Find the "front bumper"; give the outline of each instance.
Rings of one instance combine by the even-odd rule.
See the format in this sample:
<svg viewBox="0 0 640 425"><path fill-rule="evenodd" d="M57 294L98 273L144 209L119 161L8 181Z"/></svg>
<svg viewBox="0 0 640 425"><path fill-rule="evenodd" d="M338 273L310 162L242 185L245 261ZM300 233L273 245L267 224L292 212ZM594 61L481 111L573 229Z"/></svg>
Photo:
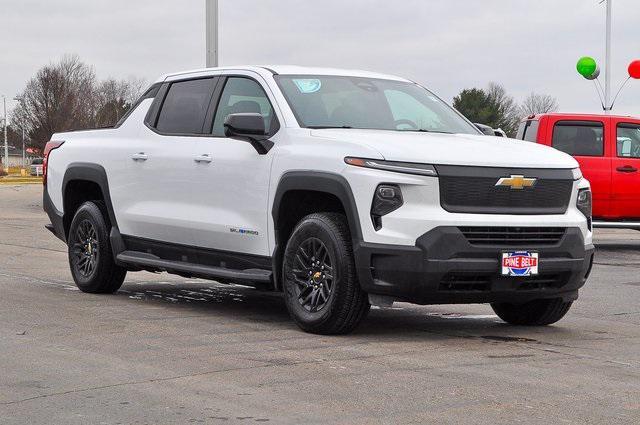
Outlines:
<svg viewBox="0 0 640 425"><path fill-rule="evenodd" d="M484 246L472 245L458 228L446 226L433 229L418 238L415 246L405 246L374 244L364 242L354 245L355 262L361 286L367 293L391 297L397 300L421 304L484 303L501 302L523 303L534 299L551 298L562 298L566 301L577 299L579 289L585 284L592 267L594 252L593 245L585 245L580 228L568 228L563 236L556 244L540 246ZM504 277L500 275L500 261L503 251L527 250L539 252L539 275L527 278Z"/></svg>

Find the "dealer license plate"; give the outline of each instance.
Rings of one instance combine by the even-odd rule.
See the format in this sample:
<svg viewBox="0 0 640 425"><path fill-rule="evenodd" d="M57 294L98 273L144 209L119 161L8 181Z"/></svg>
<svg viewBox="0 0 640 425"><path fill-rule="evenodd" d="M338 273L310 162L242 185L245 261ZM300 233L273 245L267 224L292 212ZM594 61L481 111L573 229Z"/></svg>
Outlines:
<svg viewBox="0 0 640 425"><path fill-rule="evenodd" d="M539 257L537 252L523 251L515 251L511 252L502 252L501 273L504 276L508 276L525 277L538 274L538 269Z"/></svg>

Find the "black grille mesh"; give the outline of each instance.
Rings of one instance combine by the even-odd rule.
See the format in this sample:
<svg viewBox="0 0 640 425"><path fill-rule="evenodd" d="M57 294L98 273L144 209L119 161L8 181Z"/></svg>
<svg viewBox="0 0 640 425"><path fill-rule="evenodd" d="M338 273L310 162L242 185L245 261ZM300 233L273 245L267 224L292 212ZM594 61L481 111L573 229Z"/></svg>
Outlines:
<svg viewBox="0 0 640 425"><path fill-rule="evenodd" d="M450 212L470 213L505 214L565 214L571 197L573 180L560 180L538 179L534 187L515 190L505 187L496 186L499 177L440 176L441 203L444 209Z"/></svg>
<svg viewBox="0 0 640 425"><path fill-rule="evenodd" d="M521 278L502 277L490 274L478 274L459 272L461 273L451 272L444 276L439 283L439 291L479 292L490 291L493 283L497 281L510 281L514 283L514 289L520 291L552 289L558 289L569 283L570 274L565 273L555 274L544 274Z"/></svg>
<svg viewBox="0 0 640 425"><path fill-rule="evenodd" d="M566 232L566 228L558 227L458 227L470 244L475 245L512 246L521 247L547 245L554 245L560 242Z"/></svg>

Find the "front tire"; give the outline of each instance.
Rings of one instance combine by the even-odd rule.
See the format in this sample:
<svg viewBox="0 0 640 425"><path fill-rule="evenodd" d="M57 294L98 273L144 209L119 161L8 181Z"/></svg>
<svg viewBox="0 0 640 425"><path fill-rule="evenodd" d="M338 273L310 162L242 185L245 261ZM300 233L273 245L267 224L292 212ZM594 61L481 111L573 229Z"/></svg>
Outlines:
<svg viewBox="0 0 640 425"><path fill-rule="evenodd" d="M357 278L351 243L351 237L345 216L337 213L316 213L304 217L295 228L286 246L283 263L283 283L286 306L292 318L300 328L307 332L321 334L345 334L353 331L364 318L370 309L367 295L361 288Z"/></svg>
<svg viewBox="0 0 640 425"><path fill-rule="evenodd" d="M110 227L106 209L100 201L83 203L75 214L70 227L67 241L69 262L72 276L77 286L81 291L89 293L114 293L121 287L126 275L126 269L115 264L112 253L109 237Z"/></svg>
<svg viewBox="0 0 640 425"><path fill-rule="evenodd" d="M564 317L570 309L572 302L565 302L561 299L541 299L522 304L498 303L493 303L491 306L496 314L503 320L509 324L527 326L543 326L552 324L558 321Z"/></svg>

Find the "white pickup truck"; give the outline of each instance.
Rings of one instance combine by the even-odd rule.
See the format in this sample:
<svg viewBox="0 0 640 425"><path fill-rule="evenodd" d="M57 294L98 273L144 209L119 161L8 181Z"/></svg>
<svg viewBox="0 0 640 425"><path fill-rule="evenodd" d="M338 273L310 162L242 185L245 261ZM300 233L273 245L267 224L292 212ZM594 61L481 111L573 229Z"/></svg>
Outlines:
<svg viewBox="0 0 640 425"><path fill-rule="evenodd" d="M119 289L128 271L160 271L283 292L286 305L294 321L306 331L324 334L350 333L366 315L371 304L385 306L400 301L422 304L489 303L503 321L523 325L547 325L564 317L588 277L593 260L590 189L573 158L552 148L526 142L483 136L476 127L430 91L404 78L367 72L282 66L262 67L250 66L199 70L166 75L153 84L115 128L54 134L46 149L44 207L51 220L50 230L67 244L71 271L78 288L89 293L113 293Z"/></svg>

